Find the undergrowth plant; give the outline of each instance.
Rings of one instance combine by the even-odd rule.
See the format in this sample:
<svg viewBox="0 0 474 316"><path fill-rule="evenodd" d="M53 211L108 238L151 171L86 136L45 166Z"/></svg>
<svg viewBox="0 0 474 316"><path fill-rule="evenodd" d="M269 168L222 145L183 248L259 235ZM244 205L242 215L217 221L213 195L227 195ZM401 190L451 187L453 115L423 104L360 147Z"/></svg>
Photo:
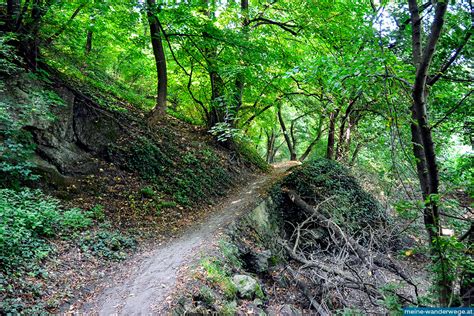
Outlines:
<svg viewBox="0 0 474 316"><path fill-rule="evenodd" d="M35 314L39 311L44 311L47 306L42 303L37 303L35 299L43 295L43 283L35 283L35 279L46 279L48 275L44 268L44 261L54 255L56 250L52 243L53 239L60 238L72 245L77 243L79 248L87 255L92 255L111 260L119 260L125 258L127 250L135 246L135 240L131 238L105 228L95 232L92 229L95 221L100 222L105 218L103 206L97 205L88 210L82 210L78 208L65 209L61 207L60 201L45 194L38 190L24 188L18 191L10 189L0 189L0 297L2 301L0 308L0 313L18 313Z"/></svg>

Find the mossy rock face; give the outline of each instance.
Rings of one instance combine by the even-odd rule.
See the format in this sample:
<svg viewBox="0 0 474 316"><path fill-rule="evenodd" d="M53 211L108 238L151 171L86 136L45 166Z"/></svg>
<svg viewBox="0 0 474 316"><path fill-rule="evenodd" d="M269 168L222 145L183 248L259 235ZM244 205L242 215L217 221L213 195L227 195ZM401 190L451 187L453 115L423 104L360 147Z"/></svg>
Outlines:
<svg viewBox="0 0 474 316"><path fill-rule="evenodd" d="M315 206L319 205L319 210L344 227L347 232L358 234L368 226L377 226L384 225L387 220L387 216L384 210L376 199L368 193L362 189L356 178L351 175L348 169L335 161L324 159L319 159L305 163L299 167L294 169L292 173L281 182L281 187L294 190L308 203ZM293 222L299 221L306 216L287 199L283 193L278 198L284 219Z"/></svg>

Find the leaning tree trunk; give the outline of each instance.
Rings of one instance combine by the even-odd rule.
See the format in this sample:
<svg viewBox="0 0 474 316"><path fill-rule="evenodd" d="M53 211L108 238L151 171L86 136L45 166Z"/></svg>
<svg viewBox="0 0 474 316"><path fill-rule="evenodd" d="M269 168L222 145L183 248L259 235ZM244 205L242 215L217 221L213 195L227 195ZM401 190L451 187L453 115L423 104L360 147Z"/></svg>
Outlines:
<svg viewBox="0 0 474 316"><path fill-rule="evenodd" d="M299 161L303 161L309 156L312 151L314 147L320 140L322 135L323 129L322 129L324 121L324 116L320 116L320 121L318 126L318 130L316 136L313 140L308 146L302 155L300 156Z"/></svg>
<svg viewBox="0 0 474 316"><path fill-rule="evenodd" d="M167 66L161 34L161 27L160 22L156 14L156 0L147 0L147 16L149 21L151 42L155 59L157 76L157 91L156 106L152 111L149 120L150 125L155 125L164 116L166 108L167 92Z"/></svg>
<svg viewBox="0 0 474 316"><path fill-rule="evenodd" d="M288 147L290 154L290 160L294 161L297 160L297 156L294 145L289 135L288 136L288 131L286 127L285 123L282 117L281 110L282 109L278 109L278 113L277 113L280 124L284 138Z"/></svg>

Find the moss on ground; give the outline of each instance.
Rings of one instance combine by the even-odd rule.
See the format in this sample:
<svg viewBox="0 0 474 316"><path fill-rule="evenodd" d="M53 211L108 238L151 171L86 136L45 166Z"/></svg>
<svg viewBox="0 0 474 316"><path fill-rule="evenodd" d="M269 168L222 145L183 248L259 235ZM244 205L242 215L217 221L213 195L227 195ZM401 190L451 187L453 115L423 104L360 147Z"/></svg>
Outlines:
<svg viewBox="0 0 474 316"><path fill-rule="evenodd" d="M129 171L138 173L140 177L150 182L154 190L167 194L177 203L184 206L191 206L204 201L209 201L210 198L224 195L239 175L236 171L239 170L239 166L231 166L243 162L247 169L259 169L263 171L269 170L268 164L250 147L241 143L236 143L236 152L229 151L222 148L218 149L210 145L214 141L207 139L209 143L189 140L184 141L176 136L176 132L169 128L165 127L158 130L156 135L141 136L134 139L126 139L111 148L109 154L111 160L117 161L120 166ZM232 157L236 155L240 157L239 161L232 161Z"/></svg>

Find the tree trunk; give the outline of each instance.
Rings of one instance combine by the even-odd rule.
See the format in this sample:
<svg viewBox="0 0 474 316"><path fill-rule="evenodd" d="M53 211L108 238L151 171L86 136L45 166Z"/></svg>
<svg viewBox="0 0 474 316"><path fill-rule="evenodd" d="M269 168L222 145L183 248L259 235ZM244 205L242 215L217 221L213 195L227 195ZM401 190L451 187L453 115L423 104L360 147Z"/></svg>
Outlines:
<svg viewBox="0 0 474 316"><path fill-rule="evenodd" d="M330 114L329 121L328 137L327 146L326 158L332 160L334 157L335 134L335 123L339 112L339 108Z"/></svg>
<svg viewBox="0 0 474 316"><path fill-rule="evenodd" d="M273 163L274 161L274 154L273 156L275 146L276 136L274 130L272 129L271 133L266 132L267 136L267 144L266 159L267 163Z"/></svg>
<svg viewBox="0 0 474 316"><path fill-rule="evenodd" d="M28 68L34 70L38 70L39 56L39 46L40 42L39 33L42 18L50 8L52 4L53 0L44 1L40 0L24 1L23 6L20 6L21 1L15 0L7 0L7 12L5 18L2 17L1 25L6 19L6 25L0 29L17 33L17 40L13 43L18 49L20 54L25 60Z"/></svg>
<svg viewBox="0 0 474 316"><path fill-rule="evenodd" d="M435 17L431 26L431 31L424 50L421 46L421 31L419 11L416 0L409 0L409 5L412 27L412 38L413 60L416 67L416 76L412 91L412 120L411 129L414 155L416 159L417 170L420 186L425 203L424 218L425 225L428 235L435 264L439 265L436 282L440 306L449 306L452 298L453 288L448 273L448 263L438 245L440 234L439 212L436 196L439 192L439 178L434 145L431 130L429 126L426 108L427 86L428 73L436 46L439 39L444 22L444 17L447 10L447 2L438 1L435 11Z"/></svg>
<svg viewBox="0 0 474 316"><path fill-rule="evenodd" d="M146 5L148 19L150 28L150 34L153 51L155 59L157 75L157 93L156 106L152 111L149 120L150 124L153 125L157 123L164 116L166 108L167 92L167 70L166 61L161 34L161 25L156 13L157 8L155 0L147 0L147 7Z"/></svg>
<svg viewBox="0 0 474 316"><path fill-rule="evenodd" d="M215 68L215 65L210 60L208 65L210 69L209 74L211 86L211 107L209 115L208 127L209 129L213 127L218 123L225 122L226 118L225 107L223 96L224 83L222 79ZM209 59L213 58L210 50L207 53Z"/></svg>
<svg viewBox="0 0 474 316"><path fill-rule="evenodd" d="M90 53L92 48L93 32L92 30L88 30L87 33L86 37L85 54L86 56Z"/></svg>
<svg viewBox="0 0 474 316"><path fill-rule="evenodd" d="M344 161L347 157L348 151L350 147L351 133L351 129L352 127L350 119L346 126L346 124L342 123L339 133L338 141L336 149L336 160L339 161Z"/></svg>
<svg viewBox="0 0 474 316"><path fill-rule="evenodd" d="M297 160L297 156L295 150L294 145L291 140L290 135L288 135L288 130L287 132L286 126L282 117L281 113L281 109L279 109L278 112L278 117L282 131L283 135L288 147L290 154L290 160L294 161Z"/></svg>
<svg viewBox="0 0 474 316"><path fill-rule="evenodd" d="M233 116L234 114L233 124L235 127L236 118L241 106L242 106L243 99L244 81L245 83L244 76L241 70L237 72L235 83L235 106ZM248 0L241 0L241 4L242 26L242 33L245 39L247 38L249 19L248 14L249 4ZM239 58L241 61L244 54L242 48L240 48L240 54Z"/></svg>
<svg viewBox="0 0 474 316"><path fill-rule="evenodd" d="M317 134L313 141L310 144L302 155L300 156L299 161L304 161L309 155L312 151L314 147L321 138L323 129L322 129L324 121L324 117L322 115L320 118L320 122L319 122Z"/></svg>
<svg viewBox="0 0 474 316"><path fill-rule="evenodd" d="M20 1L18 0L7 0L7 12L5 21L3 22L2 31L15 31L16 29L17 21L20 15Z"/></svg>

